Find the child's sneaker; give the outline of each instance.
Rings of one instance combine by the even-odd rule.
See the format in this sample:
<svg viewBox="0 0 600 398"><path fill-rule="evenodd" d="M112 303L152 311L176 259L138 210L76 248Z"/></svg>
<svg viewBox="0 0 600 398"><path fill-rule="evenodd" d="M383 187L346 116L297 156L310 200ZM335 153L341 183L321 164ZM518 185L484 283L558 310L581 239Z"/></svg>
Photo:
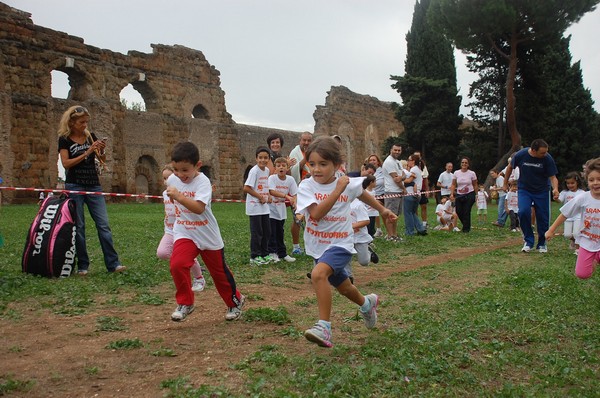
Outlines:
<svg viewBox="0 0 600 398"><path fill-rule="evenodd" d="M528 243L525 243L522 249L520 250L525 253L529 253L531 251L531 247L526 244Z"/></svg>
<svg viewBox="0 0 600 398"><path fill-rule="evenodd" d="M276 263L281 261L281 260L277 254L276 253L272 253L268 255L271 257L271 262Z"/></svg>
<svg viewBox="0 0 600 398"><path fill-rule="evenodd" d="M204 290L205 286L205 278L202 276L198 277L200 278L193 278L192 287L192 291L196 292L200 292Z"/></svg>
<svg viewBox="0 0 600 398"><path fill-rule="evenodd" d="M547 253L548 251L547 246L545 245L543 246L538 247L538 252L541 253Z"/></svg>
<svg viewBox="0 0 600 398"><path fill-rule="evenodd" d="M369 329L373 328L376 324L377 320L377 308L379 300L377 294L370 294L365 296L365 300L369 300L371 305L370 309L366 312L359 310L360 313L364 320L366 327Z"/></svg>
<svg viewBox="0 0 600 398"><path fill-rule="evenodd" d="M268 264L274 262L280 261L279 260L278 258L277 261L270 255L265 255L267 256L262 257L264 264Z"/></svg>
<svg viewBox="0 0 600 398"><path fill-rule="evenodd" d="M328 328L324 326L317 322L313 327L305 331L304 334L305 338L310 341L317 344L322 347L332 347L333 345L331 338L331 332Z"/></svg>
<svg viewBox="0 0 600 398"><path fill-rule="evenodd" d="M373 244L371 242L368 246L368 250L370 253L370 261L375 264L376 264L379 262L379 258L377 254L375 253Z"/></svg>
<svg viewBox="0 0 600 398"><path fill-rule="evenodd" d="M194 305L178 305L175 311L172 313L171 318L174 321L180 321L184 320L187 316L193 312L195 308Z"/></svg>
<svg viewBox="0 0 600 398"><path fill-rule="evenodd" d="M381 229L377 229L373 236L374 237L376 238L384 236L383 235L383 233Z"/></svg>
<svg viewBox="0 0 600 398"><path fill-rule="evenodd" d="M238 319L242 314L242 309L245 303L245 296L241 295L240 302L238 306L234 307L229 307L225 316L226 321L230 321Z"/></svg>
<svg viewBox="0 0 600 398"><path fill-rule="evenodd" d="M302 255L304 252L302 248L300 247L296 248L294 248L292 252L293 255Z"/></svg>
<svg viewBox="0 0 600 398"><path fill-rule="evenodd" d="M297 259L288 255L287 255L282 259L285 260L287 262L295 262L296 260Z"/></svg>
<svg viewBox="0 0 600 398"><path fill-rule="evenodd" d="M455 232L460 232L460 229L458 227L454 227L453 230Z"/></svg>
<svg viewBox="0 0 600 398"><path fill-rule="evenodd" d="M250 259L250 265L264 265L266 264L263 258L259 256Z"/></svg>

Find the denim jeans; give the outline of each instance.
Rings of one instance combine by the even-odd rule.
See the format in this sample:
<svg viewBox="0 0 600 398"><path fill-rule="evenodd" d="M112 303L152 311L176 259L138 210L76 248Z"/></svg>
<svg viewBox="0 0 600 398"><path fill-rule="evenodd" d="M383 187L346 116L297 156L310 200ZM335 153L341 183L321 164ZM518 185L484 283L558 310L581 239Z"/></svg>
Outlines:
<svg viewBox="0 0 600 398"><path fill-rule="evenodd" d="M105 266L109 272L113 272L120 264L118 256L114 248L112 233L109 224L105 200L104 196L96 195L70 194L70 197L75 201L77 214L76 233L76 246L78 265L78 270L88 270L90 263L86 245L85 225L84 202L87 206L90 214L95 223L101 247L104 257ZM86 186L72 183L68 183L64 185L66 190L78 191L102 192L101 186Z"/></svg>
<svg viewBox="0 0 600 398"><path fill-rule="evenodd" d="M499 194L498 201L498 214L497 223L501 225L502 226L504 226L506 222L508 216L505 209L505 202L506 194L502 193L504 194Z"/></svg>
<svg viewBox="0 0 600 398"><path fill-rule="evenodd" d="M405 220L405 227L406 235L414 235L416 230L417 232L421 232L425 230L422 224L417 215L417 211L419 203L420 197L421 196L409 195L404 198L404 204L403 213Z"/></svg>
<svg viewBox="0 0 600 398"><path fill-rule="evenodd" d="M535 209L536 220L538 236L538 243L536 249L546 245L545 234L549 228L550 208L550 191L535 192L530 192L524 189L519 189L518 194L518 214L520 226L524 237L525 243L531 248L533 248L535 239L531 222L532 204Z"/></svg>

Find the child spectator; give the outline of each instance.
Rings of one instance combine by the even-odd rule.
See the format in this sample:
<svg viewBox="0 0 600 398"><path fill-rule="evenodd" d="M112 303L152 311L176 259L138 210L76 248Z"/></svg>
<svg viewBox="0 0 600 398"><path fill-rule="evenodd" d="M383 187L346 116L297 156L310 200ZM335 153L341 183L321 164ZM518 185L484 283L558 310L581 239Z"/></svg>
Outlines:
<svg viewBox="0 0 600 398"><path fill-rule="evenodd" d="M350 205L350 213L352 221L352 226L354 234L354 248L357 254L357 260L361 266L368 266L370 261L376 264L379 260L378 256L373 250L371 244L373 238L368 232L368 226L371 221L368 212L368 208L369 206L357 198ZM371 175L366 177L362 183L363 189L366 189L370 184L375 182L375 177ZM349 274L352 284L353 282L351 271L351 269Z"/></svg>
<svg viewBox="0 0 600 398"><path fill-rule="evenodd" d="M297 260L293 257L289 256L285 245L284 232L284 225L287 217L286 200L288 200L291 206L295 206L296 202L297 189L297 185L293 177L287 175L288 169L288 163L287 159L283 157L275 158L274 165L275 174L270 175L268 182L269 194L274 197L270 205L270 238L268 244L268 252L275 263L284 260L288 262L293 262Z"/></svg>
<svg viewBox="0 0 600 398"><path fill-rule="evenodd" d="M457 227L457 216L452 203L447 196L441 196L441 203L436 206L436 210L437 220L439 224L435 229L437 230L454 231L460 231Z"/></svg>
<svg viewBox="0 0 600 398"><path fill-rule="evenodd" d="M181 321L194 311L194 296L191 286L190 269L194 264L194 259L200 254L214 282L216 288L228 308L224 319L229 321L237 319L241 316L245 298L237 289L234 277L225 261L224 246L217 221L212 213L211 207L212 191L210 180L198 170L201 166L198 149L192 142L180 142L173 147L171 158L174 174L167 179L167 195L175 204L176 219L173 227L174 245L170 261L170 270L176 289L176 299L178 306L171 316L172 321Z"/></svg>
<svg viewBox="0 0 600 398"><path fill-rule="evenodd" d="M256 151L256 160L257 164L251 169L245 182L243 190L246 195L246 213L249 217L250 223L250 231L251 239L250 244L251 254L250 265L264 265L269 263L273 260L268 253L268 244L270 236L269 204L271 200L269 189L268 181L270 173L267 165L270 159L270 153L268 148L264 147L258 147Z"/></svg>
<svg viewBox="0 0 600 398"><path fill-rule="evenodd" d="M311 178L302 181L299 186L297 211L305 215L306 223L304 234L306 253L315 259L311 279L317 298L319 319L313 327L305 331L304 335L310 341L324 347L332 347L330 322L332 302L331 284L344 296L359 306L359 312L363 318L367 328L374 328L377 321L377 308L379 300L377 294L362 295L349 279L345 267L350 261L354 252L353 235L350 217L350 203L357 197L377 210L391 222L395 222L397 217L390 210L386 209L369 194L363 191L362 182L363 178L336 177L336 172L342 163L340 148L331 137L323 136L318 138L307 148L306 157L311 168Z"/></svg>
<svg viewBox="0 0 600 398"><path fill-rule="evenodd" d="M507 214L505 211L505 198L507 192L503 190L504 182L504 177L497 172L497 170L490 170L490 175L494 180L494 185L490 187L490 190L497 193L498 215L496 221L492 222L493 225L500 227L504 227L506 222Z"/></svg>
<svg viewBox="0 0 600 398"><path fill-rule="evenodd" d="M488 194L485 190L484 186L480 184L477 194L476 203L477 201L477 208L478 220L479 224L486 223L487 221L487 206Z"/></svg>
<svg viewBox="0 0 600 398"><path fill-rule="evenodd" d="M163 192L163 199L165 212L164 223L164 234L157 249L157 258L164 260L169 260L173 251L173 246L174 242L173 237L173 228L176 217L175 205L172 199L167 194L166 188ZM204 290L205 284L205 280L202 274L202 270L200 265L195 257L191 270L193 275L192 284L192 291L197 292ZM162 175L165 186L167 185L167 180L173 173L173 169L171 165L165 165L162 171Z"/></svg>
<svg viewBox="0 0 600 398"><path fill-rule="evenodd" d="M577 257L575 272L577 277L582 279L586 279L592 276L596 265L600 262L600 158L596 158L588 161L585 166L585 175L587 180L589 191L579 195L574 198L561 207L559 216L544 235L548 241L553 238L557 227L568 219L578 214L582 216L582 229L581 229L578 242L580 246Z"/></svg>
<svg viewBox="0 0 600 398"><path fill-rule="evenodd" d="M520 229L520 225L518 215L518 194L517 183L514 179L513 181L509 182L509 191L506 196L505 201L505 206L506 212L509 216L510 220L510 228L512 232L518 232Z"/></svg>
<svg viewBox="0 0 600 398"><path fill-rule="evenodd" d="M566 188L560 192L558 200L564 204L568 203L568 202L581 194L586 192L582 189L584 185L581 176L578 172L569 172L565 178L565 184ZM575 251L576 255L579 247L577 243L576 243L579 237L579 232L581 229L581 214L576 214L576 215L565 220L564 225L564 230L563 234L565 238L570 240L570 249Z"/></svg>

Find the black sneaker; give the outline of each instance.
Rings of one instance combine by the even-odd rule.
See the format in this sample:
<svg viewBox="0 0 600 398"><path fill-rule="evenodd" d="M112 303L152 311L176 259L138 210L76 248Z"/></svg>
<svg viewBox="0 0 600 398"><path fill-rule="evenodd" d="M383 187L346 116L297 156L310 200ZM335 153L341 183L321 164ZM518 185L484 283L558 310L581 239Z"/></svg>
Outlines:
<svg viewBox="0 0 600 398"><path fill-rule="evenodd" d="M370 261L375 264L377 264L379 262L379 258L377 254L375 252L371 251Z"/></svg>

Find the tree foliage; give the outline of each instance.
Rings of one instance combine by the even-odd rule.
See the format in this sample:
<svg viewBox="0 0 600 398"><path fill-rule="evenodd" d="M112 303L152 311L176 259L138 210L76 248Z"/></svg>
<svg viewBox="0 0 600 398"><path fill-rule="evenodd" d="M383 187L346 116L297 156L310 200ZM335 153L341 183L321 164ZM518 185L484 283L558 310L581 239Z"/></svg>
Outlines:
<svg viewBox="0 0 600 398"><path fill-rule="evenodd" d="M411 150L418 150L428 162L428 169L432 171L443 170L443 165L448 161L456 161L460 134L458 127L462 121L459 115L461 97L457 95L455 62L452 45L439 31L431 27L427 15L431 0L417 0L415 4L411 29L406 35L407 53L404 76L391 76L391 79L397 81L391 86L401 94L403 104L397 108L396 117L405 125L407 141Z"/></svg>
<svg viewBox="0 0 600 398"><path fill-rule="evenodd" d="M562 35L571 24L578 21L585 13L594 10L599 0L494 0L433 0L432 6L437 11L430 13L432 20L442 28L457 47L467 52L476 53L491 48L506 60L508 67L506 83L507 115L507 123L511 138L512 150L517 150L521 144L521 137L517 128L515 88L518 60L519 48L532 46L534 42L541 42L557 34Z"/></svg>

